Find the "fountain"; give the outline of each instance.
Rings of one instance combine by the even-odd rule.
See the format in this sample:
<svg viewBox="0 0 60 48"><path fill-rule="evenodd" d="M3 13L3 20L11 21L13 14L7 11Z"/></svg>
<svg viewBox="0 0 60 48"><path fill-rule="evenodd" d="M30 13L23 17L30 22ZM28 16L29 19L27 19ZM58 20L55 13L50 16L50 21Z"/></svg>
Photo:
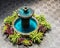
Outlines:
<svg viewBox="0 0 60 48"><path fill-rule="evenodd" d="M19 17L14 21L14 25L13 25L15 30L23 34L28 34L33 31L37 29L38 28L38 24L37 20L33 17L32 17L34 13L34 11L32 9L25 6L23 7L22 7L19 9L18 9L17 13L18 11L18 15Z"/></svg>
<svg viewBox="0 0 60 48"><path fill-rule="evenodd" d="M3 31L5 35L6 33L7 37L7 39L8 37L10 41L14 44L19 44L17 45L22 44L24 44L22 45L29 46L33 44L31 43L39 43L43 40L40 39L43 39L44 35L46 32L47 31L52 28L51 27L51 26L47 21L44 16L45 15L38 15L34 14L34 11L30 8L29 8L26 6L19 8L15 13L14 11L12 15L5 18L4 21Z"/></svg>

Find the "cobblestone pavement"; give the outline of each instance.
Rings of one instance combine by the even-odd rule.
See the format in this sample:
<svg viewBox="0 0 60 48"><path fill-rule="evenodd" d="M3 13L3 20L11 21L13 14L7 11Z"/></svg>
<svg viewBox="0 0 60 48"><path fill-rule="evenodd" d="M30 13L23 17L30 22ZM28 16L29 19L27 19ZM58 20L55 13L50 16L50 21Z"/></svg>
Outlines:
<svg viewBox="0 0 60 48"><path fill-rule="evenodd" d="M36 14L45 14L45 17L46 17L47 21L49 21L51 23L51 26L52 26L51 31L49 33L46 33L46 36L44 38L42 42L40 45L34 44L33 46L30 47L29 48L60 48L60 1L59 0L41 0L39 1L39 0L33 0L33 1L30 1L31 0L27 1L27 0L24 1L24 2L20 0L13 0L13 1L9 0L4 2L2 1L0 2L1 3L1 7L0 7L0 27L2 25L3 19L8 16L7 16L12 14L12 11L13 11L19 8L19 7L24 6L24 4L25 4L30 7L35 11ZM15 46L12 45L13 44L8 41L8 39L5 39L5 36L3 36L0 29L0 48L28 48L28 47L26 47L22 45L21 46L17 46L17 45ZM2 2L2 3L1 2ZM24 2L25 2L25 3Z"/></svg>

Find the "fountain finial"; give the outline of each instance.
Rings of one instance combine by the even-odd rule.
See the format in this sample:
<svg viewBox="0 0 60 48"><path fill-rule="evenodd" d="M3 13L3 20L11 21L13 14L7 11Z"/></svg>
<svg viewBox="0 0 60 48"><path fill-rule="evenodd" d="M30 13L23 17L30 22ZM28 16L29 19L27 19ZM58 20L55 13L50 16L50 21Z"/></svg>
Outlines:
<svg viewBox="0 0 60 48"><path fill-rule="evenodd" d="M26 7L24 7L24 11L27 11L29 9Z"/></svg>

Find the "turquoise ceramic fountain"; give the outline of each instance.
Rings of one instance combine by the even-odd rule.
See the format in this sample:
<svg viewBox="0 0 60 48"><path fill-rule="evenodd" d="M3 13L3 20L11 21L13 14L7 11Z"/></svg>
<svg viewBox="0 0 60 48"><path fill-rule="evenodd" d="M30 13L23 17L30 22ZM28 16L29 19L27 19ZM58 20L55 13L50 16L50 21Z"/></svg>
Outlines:
<svg viewBox="0 0 60 48"><path fill-rule="evenodd" d="M30 8L24 7L20 7L22 8L18 9L18 12L19 18L16 19L14 23L14 26L15 30L23 34L28 34L33 31L37 29L38 25L37 20L33 17L32 17L34 13L32 9Z"/></svg>
<svg viewBox="0 0 60 48"><path fill-rule="evenodd" d="M46 32L47 31L52 28L51 27L50 25L45 18L44 15L38 15L34 14L34 11L32 9L25 6L20 8L15 12L14 11L12 15L5 18L4 20L4 24L3 29L2 29L4 34L7 35L7 39L8 37L10 41L14 44L18 44L18 45L22 44L26 46L31 46L33 42L34 43L40 43L42 40ZM36 19L37 19L37 20L36 21Z"/></svg>

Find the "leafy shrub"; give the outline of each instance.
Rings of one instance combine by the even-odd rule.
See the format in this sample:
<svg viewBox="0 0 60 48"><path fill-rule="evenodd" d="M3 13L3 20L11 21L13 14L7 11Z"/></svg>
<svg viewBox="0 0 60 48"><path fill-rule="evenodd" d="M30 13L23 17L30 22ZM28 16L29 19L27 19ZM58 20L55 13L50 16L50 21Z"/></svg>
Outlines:
<svg viewBox="0 0 60 48"><path fill-rule="evenodd" d="M41 22L41 21L45 21L46 20L44 16L45 15L39 15L35 14L34 16L35 16L37 20Z"/></svg>
<svg viewBox="0 0 60 48"><path fill-rule="evenodd" d="M21 36L21 34L19 33L14 32L14 34L10 35L9 36L10 41L14 43L16 43L18 38L22 37Z"/></svg>
<svg viewBox="0 0 60 48"><path fill-rule="evenodd" d="M39 25L38 32L41 32L46 33L47 29L45 26L41 25Z"/></svg>
<svg viewBox="0 0 60 48"><path fill-rule="evenodd" d="M23 43L21 42L26 39L24 38L19 38L18 37L17 42L18 45Z"/></svg>
<svg viewBox="0 0 60 48"><path fill-rule="evenodd" d="M26 39L22 41L22 44L27 45L25 46L32 45L32 42L29 40Z"/></svg>
<svg viewBox="0 0 60 48"><path fill-rule="evenodd" d="M30 33L30 37L34 43L35 42L40 43L42 38L43 38L43 33L41 32L37 33L39 32L35 31Z"/></svg>
<svg viewBox="0 0 60 48"><path fill-rule="evenodd" d="M46 21L48 20L46 20L44 15L35 15L35 16L39 23L40 24L44 26L48 29L51 29L51 25Z"/></svg>
<svg viewBox="0 0 60 48"><path fill-rule="evenodd" d="M46 21L43 21L39 24L41 24L47 28L47 29L51 29L51 25Z"/></svg>
<svg viewBox="0 0 60 48"><path fill-rule="evenodd" d="M14 29L12 27L8 27L6 31L5 30L5 34L8 34L8 36L12 34L14 34Z"/></svg>
<svg viewBox="0 0 60 48"><path fill-rule="evenodd" d="M4 23L8 23L11 24L12 23L9 15L8 17L7 17L4 19Z"/></svg>
<svg viewBox="0 0 60 48"><path fill-rule="evenodd" d="M4 19L4 23L7 23L12 24L12 22L17 18L15 17L19 17L18 16L17 12L14 11L12 15L7 17Z"/></svg>
<svg viewBox="0 0 60 48"><path fill-rule="evenodd" d="M11 21L14 21L18 16L17 12L14 11L10 18L11 18Z"/></svg>
<svg viewBox="0 0 60 48"><path fill-rule="evenodd" d="M3 26L3 32L5 32L6 31L8 27L6 26L7 25Z"/></svg>
<svg viewBox="0 0 60 48"><path fill-rule="evenodd" d="M42 22L42 21L46 21L45 16L44 15L40 15L39 21Z"/></svg>

